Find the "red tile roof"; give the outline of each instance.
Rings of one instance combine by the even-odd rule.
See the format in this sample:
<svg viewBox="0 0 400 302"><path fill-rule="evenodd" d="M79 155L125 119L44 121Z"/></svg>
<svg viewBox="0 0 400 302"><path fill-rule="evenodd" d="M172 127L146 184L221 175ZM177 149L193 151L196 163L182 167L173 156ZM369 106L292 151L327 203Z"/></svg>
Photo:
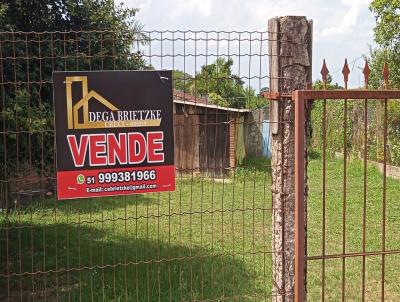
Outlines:
<svg viewBox="0 0 400 302"><path fill-rule="evenodd" d="M191 94L180 91L174 89L173 92L173 98L175 103L188 104L186 105L205 107L214 109L227 111L242 112L249 112L252 111L248 109L244 109L230 108L221 106L214 104L206 98L205 97L197 96Z"/></svg>
<svg viewBox="0 0 400 302"><path fill-rule="evenodd" d="M174 99L182 101L200 104L207 105L211 105L212 103L207 98L190 94L190 93L179 91L174 89L173 94Z"/></svg>

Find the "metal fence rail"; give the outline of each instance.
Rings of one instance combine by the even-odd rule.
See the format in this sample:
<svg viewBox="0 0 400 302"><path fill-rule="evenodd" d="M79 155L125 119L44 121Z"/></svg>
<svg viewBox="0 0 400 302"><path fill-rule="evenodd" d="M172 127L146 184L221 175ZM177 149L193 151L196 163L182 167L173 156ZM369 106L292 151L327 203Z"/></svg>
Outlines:
<svg viewBox="0 0 400 302"><path fill-rule="evenodd" d="M269 105L259 94L268 82L268 32L188 31L156 31L142 32L80 31L76 32L0 32L0 39L0 209L0 301L7 301L120 301L179 301L271 300L272 284L271 253L271 219L270 166L268 162L236 161L239 150L231 143L241 140L238 129L249 125L261 130L265 119L249 120L244 117L233 120L241 112L208 107L211 93L218 90L220 99L239 108L260 108ZM154 69L181 70L174 77L176 106L175 129L183 151L176 152L177 172L177 187L176 192L57 202L55 195L55 155L52 88L52 71ZM206 156L204 168L191 165L194 153ZM199 125L203 126L204 141L192 141ZM196 115L195 104L202 104L202 114L190 123L184 122ZM213 64L223 59L208 75L201 66ZM237 92L227 86L236 84ZM226 160L213 161L217 155Z"/></svg>
<svg viewBox="0 0 400 302"><path fill-rule="evenodd" d="M349 71L346 60L343 70L345 89L339 90L327 90L327 81L328 71L324 62L322 73L325 90L301 90L293 92L293 98L296 104L295 126L296 132L296 301L304 301L307 277L307 300L376 301L396 301L400 297L400 293L396 287L399 274L394 265L398 262L400 251L398 236L398 215L394 211L398 206L398 181L388 174L389 159L394 147L389 144L388 135L388 104L399 101L400 90L388 90L388 79L389 73L386 64L383 71L383 85L386 90L368 90L369 70L367 61L364 70L366 90L346 90ZM304 203L305 181L305 143L312 149L318 149L321 157L315 162L309 156L308 179L317 171L322 183L308 182L308 206ZM305 125L305 107L313 104L313 110L321 113L314 116L314 126L321 125L318 133L313 133L313 140L319 136L318 144L306 140ZM381 148L379 163L370 161L373 146L378 144ZM375 113L378 121L373 126L371 120ZM371 111L381 105L382 111ZM360 132L360 140L357 139L355 131ZM335 123L335 129L330 128L330 123ZM377 164L381 166L381 173L376 168ZM354 130L349 132L351 123ZM307 245L307 254L303 253ZM335 109L333 115L328 113ZM350 115L357 117L351 120ZM382 140L378 139L382 133Z"/></svg>

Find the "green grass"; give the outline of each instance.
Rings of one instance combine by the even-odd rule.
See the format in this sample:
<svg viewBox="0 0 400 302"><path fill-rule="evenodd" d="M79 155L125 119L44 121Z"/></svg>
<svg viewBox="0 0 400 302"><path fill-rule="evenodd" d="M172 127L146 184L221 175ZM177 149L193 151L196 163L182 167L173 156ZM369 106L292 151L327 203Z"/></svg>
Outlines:
<svg viewBox="0 0 400 302"><path fill-rule="evenodd" d="M326 171L326 232L326 255L342 254L343 250L343 159L327 160ZM362 252L363 243L364 175L363 162L355 160L349 163L347 168L346 229L346 253ZM367 184L365 224L365 251L370 252L382 250L383 177L375 167L369 165L367 172ZM308 210L308 256L322 255L323 205L322 170L322 160L313 160L309 167L309 180L310 198ZM400 250L400 182L387 177L386 216L386 250ZM362 275L363 257L346 258L345 289L345 301L362 301ZM365 301L381 301L381 256L366 256L365 261ZM331 259L325 261L325 301L337 301L341 299L342 274L342 259ZM400 255L385 255L385 301L400 301L400 271L398 267ZM320 301L322 284L322 260L308 261L308 289L310 301Z"/></svg>
<svg viewBox="0 0 400 302"><path fill-rule="evenodd" d="M225 297L242 296L239 300L244 300L246 295L270 296L270 254L264 253L270 250L270 211L271 205L269 189L270 177L267 173L255 172L248 168L227 180L213 181L201 178L177 178L177 191L170 193L135 195L125 197L67 201L37 200L29 207L8 216L8 222L4 221L0 239L2 272L6 267L6 244L8 236L9 248L8 265L10 273L67 269L96 266L98 268L46 274L46 280L42 274L22 277L23 293L32 291L32 283L41 297L45 292L54 299L58 295L61 300L91 300L118 301L164 301L218 299ZM19 276L10 280L10 295L20 297ZM2 293L8 294L4 277L1 282ZM31 253L30 246L33 239L33 248ZM8 234L3 228L8 225ZM112 267L101 268L106 264Z"/></svg>
<svg viewBox="0 0 400 302"><path fill-rule="evenodd" d="M217 301L236 297L236 301L270 301L272 283L271 254L271 213L270 172L261 168L269 163L255 164L253 159L228 179L214 181L203 178L177 178L177 190L172 193L134 195L125 197L74 200L57 202L51 198L34 200L31 205L8 214L0 213L0 274L28 272L20 277L16 274L8 280L0 276L0 301L10 295L15 300L29 301L34 286L36 302L46 300L75 301L179 301L204 300ZM343 161L330 159L327 163L326 233L326 254L342 253L342 187ZM362 163L355 161L348 165L348 179L346 230L347 241L346 252L362 251L363 178ZM314 159L309 163L308 255L322 255L322 164L320 159ZM382 177L374 167L368 167L367 231L366 250L381 250L382 191ZM388 179L387 190L387 249L399 249L400 201L400 182ZM361 301L361 274L362 256L346 259L346 301ZM339 301L341 293L342 273L342 259L325 260L326 290L326 301ZM366 301L379 301L380 289L381 256L368 256L366 262ZM400 300L400 270L396 269L400 257L395 254L386 257L386 301ZM309 301L321 301L322 260L308 261L308 283ZM46 273L28 274L33 271Z"/></svg>

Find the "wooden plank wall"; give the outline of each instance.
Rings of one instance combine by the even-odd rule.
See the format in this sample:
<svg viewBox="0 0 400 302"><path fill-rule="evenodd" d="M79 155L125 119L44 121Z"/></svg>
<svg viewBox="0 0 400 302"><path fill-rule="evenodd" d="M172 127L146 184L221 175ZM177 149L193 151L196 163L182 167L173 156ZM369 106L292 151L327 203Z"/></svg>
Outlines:
<svg viewBox="0 0 400 302"><path fill-rule="evenodd" d="M176 108L174 118L175 159L175 165L179 172L186 174L197 173L201 173L210 176L221 177L223 173L228 173L230 165L230 134L229 113L224 111L207 108L176 104Z"/></svg>
<svg viewBox="0 0 400 302"><path fill-rule="evenodd" d="M227 172L230 164L229 159L229 114L221 111L213 110L208 109L207 114L200 116L200 171L203 173L207 173L208 175L218 177Z"/></svg>
<svg viewBox="0 0 400 302"><path fill-rule="evenodd" d="M178 172L185 173L199 172L199 115L175 115L174 120L174 128L175 150L175 165Z"/></svg>

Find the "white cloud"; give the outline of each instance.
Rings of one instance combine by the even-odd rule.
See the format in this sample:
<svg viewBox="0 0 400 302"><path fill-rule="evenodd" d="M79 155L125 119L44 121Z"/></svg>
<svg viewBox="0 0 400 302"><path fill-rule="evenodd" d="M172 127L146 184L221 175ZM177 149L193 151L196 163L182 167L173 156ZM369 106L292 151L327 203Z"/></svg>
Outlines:
<svg viewBox="0 0 400 302"><path fill-rule="evenodd" d="M151 6L152 2L152 0L143 0L138 3L138 7L136 8L139 8L141 10L146 9L146 8Z"/></svg>
<svg viewBox="0 0 400 302"><path fill-rule="evenodd" d="M356 30L359 23L360 14L368 5L368 0L362 0L344 1L342 0L342 4L344 15L342 13L341 19L338 18L339 24L332 24L332 26L326 28L321 31L321 36L344 35L352 34Z"/></svg>
<svg viewBox="0 0 400 302"><path fill-rule="evenodd" d="M314 78L318 78L322 60L325 57L332 70L341 69L344 59L347 58L351 61L363 54L368 52L368 45L373 44L373 34L374 18L368 9L369 0L343 0L337 1L315 0L191 0L123 0L129 7L137 7L141 9L137 16L138 20L142 22L147 30L156 29L156 30L175 29L184 30L188 29L197 30L236 30L240 31L251 30L266 31L268 19L275 16L294 15L305 15L309 19L313 19L314 23L313 58L313 69ZM350 80L354 85L358 85L358 76L351 74ZM334 80L341 82L340 72ZM355 77L354 82L351 76Z"/></svg>
<svg viewBox="0 0 400 302"><path fill-rule="evenodd" d="M169 13L170 13L170 18L178 18L182 16L189 15L202 14L200 15L209 16L211 13L211 0L189 0L183 1L179 0L175 0L173 1L169 1L171 10Z"/></svg>

